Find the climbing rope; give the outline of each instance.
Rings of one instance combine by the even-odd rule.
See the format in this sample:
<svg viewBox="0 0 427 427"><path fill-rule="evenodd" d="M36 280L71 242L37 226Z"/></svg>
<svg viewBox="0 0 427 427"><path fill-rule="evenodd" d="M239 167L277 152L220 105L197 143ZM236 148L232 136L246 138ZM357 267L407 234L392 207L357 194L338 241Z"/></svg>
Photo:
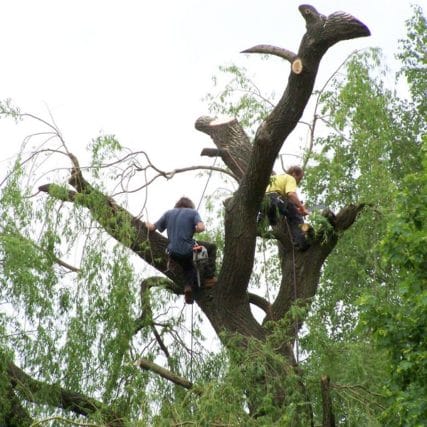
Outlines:
<svg viewBox="0 0 427 427"><path fill-rule="evenodd" d="M193 316L194 304L191 304L191 333L190 352L190 382L193 382L193 331L194 327Z"/></svg>
<svg viewBox="0 0 427 427"><path fill-rule="evenodd" d="M270 303L270 297L268 281L267 274L267 269L266 262L267 264L266 255L266 243L264 238L262 241L263 263L264 261L263 267L264 279L266 287L266 297L268 302Z"/></svg>
<svg viewBox="0 0 427 427"><path fill-rule="evenodd" d="M213 169L211 169L215 166L217 159L217 157L216 156L212 165L204 188L198 204L197 206L197 210L199 210L200 206L207 188L212 175Z"/></svg>
<svg viewBox="0 0 427 427"><path fill-rule="evenodd" d="M285 218L288 233L292 246L292 255L293 277L293 283L294 299L294 303L297 299L297 291L296 274L295 253L295 248L293 244L292 243L292 237L289 224L286 217ZM298 323L296 320L295 325L295 343L296 361L298 364L299 360L299 349L298 328Z"/></svg>
<svg viewBox="0 0 427 427"><path fill-rule="evenodd" d="M191 327L190 350L190 381L193 382L193 344L194 338L193 340L194 332L194 304L191 304ZM203 199L212 175L213 169L210 170L210 171L204 187L196 210L199 211L201 203ZM200 275L197 264L194 264L197 270L198 284L200 287ZM216 156L212 165L212 168L216 165L217 157Z"/></svg>

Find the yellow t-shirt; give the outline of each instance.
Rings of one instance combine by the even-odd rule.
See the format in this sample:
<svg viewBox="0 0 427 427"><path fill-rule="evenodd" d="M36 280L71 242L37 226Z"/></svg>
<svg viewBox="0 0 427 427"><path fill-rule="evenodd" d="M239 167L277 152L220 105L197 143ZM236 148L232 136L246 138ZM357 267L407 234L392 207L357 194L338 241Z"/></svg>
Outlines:
<svg viewBox="0 0 427 427"><path fill-rule="evenodd" d="M271 178L271 183L267 188L266 192L275 192L280 193L285 198L289 192L296 192L297 188L297 184L295 179L293 176L286 174L282 174L280 175L276 175Z"/></svg>

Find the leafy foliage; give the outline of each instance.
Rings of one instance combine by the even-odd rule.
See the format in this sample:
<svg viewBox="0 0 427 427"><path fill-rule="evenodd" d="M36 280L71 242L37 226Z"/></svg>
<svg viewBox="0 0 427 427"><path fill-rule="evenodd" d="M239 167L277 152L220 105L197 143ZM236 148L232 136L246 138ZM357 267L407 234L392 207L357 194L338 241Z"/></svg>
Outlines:
<svg viewBox="0 0 427 427"><path fill-rule="evenodd" d="M229 116L237 118L243 127L249 132L253 134L258 126L267 115L273 106L274 92L266 96L263 92L248 75L247 70L243 67L242 68L234 64L226 66L219 66L220 76L213 77L213 84L214 88L221 87L221 92L217 94L208 93L204 99L209 105L209 110L212 114ZM222 79L228 79L225 84Z"/></svg>
<svg viewBox="0 0 427 427"><path fill-rule="evenodd" d="M384 267L394 271L395 281L379 288L376 294L364 295L361 301L364 308L363 325L372 329L377 345L387 353L390 377L385 387L391 404L383 416L387 423L397 418L402 425L413 426L424 425L427 421L427 347L425 338L427 330L427 227L427 140L426 138L421 152L423 172L410 174L405 178L397 199L396 211L391 214L388 221L387 232L381 244L382 260Z"/></svg>
<svg viewBox="0 0 427 427"><path fill-rule="evenodd" d="M256 426L309 425L308 401L313 409L315 425L322 419L322 401L319 385L321 375L330 377L334 413L338 425L402 425L415 426L427 423L426 274L426 185L427 171L425 46L427 25L420 9L415 8L399 57L403 65L400 75L408 81L412 99L402 99L386 84L388 73L378 50L368 50L353 56L347 63L344 74L337 75L320 95L320 116L315 118L326 124L328 132L316 137L309 152L304 185L308 205L325 205L337 210L344 205L363 202L368 206L350 232L340 237L338 246L325 264L317 293L309 310L293 307L287 318L263 325L268 332L266 340L247 339L242 347L242 337L226 337L230 344L227 351L212 352L205 350L203 320L198 313L190 326L177 296L158 286L140 286L148 274L132 252L112 239L104 230L112 231L119 241L129 244L135 232L123 214L112 217L101 193L119 190L121 206L127 206L127 183L136 171L143 170L136 155L128 154L114 136L99 136L90 144L91 158L87 172L94 191L73 196L68 185L69 161L68 150L60 134L55 134L56 147L46 150L44 142L27 153L28 140L3 181L0 196L0 252L2 271L0 278L0 372L1 420L10 410L8 368L15 362L34 378L101 401L132 425L164 425L191 423L198 425L241 425ZM269 111L274 94L264 95L241 68L230 66L219 69L232 78L218 96L208 95L212 112L236 116L251 133ZM250 285L269 299L277 291L281 279L274 242L259 238L257 258ZM141 357L166 365L177 375L192 377L193 387L187 391L137 367L134 362ZM282 354L290 343L286 332L296 319L306 319L298 345L299 366L296 370ZM66 412L28 401L25 408L36 419L54 415L71 417ZM57 184L49 187L50 198L33 198L40 176ZM16 119L29 118L7 101L0 104L0 115ZM217 243L220 261L224 250L220 227L204 237ZM310 218L317 232L330 233L330 226L319 216ZM223 222L212 196L209 221ZM188 348L191 332L195 341L192 356ZM86 209L89 205L96 215L90 220ZM103 424L99 413L88 418ZM149 283L163 284L162 278L156 278Z"/></svg>

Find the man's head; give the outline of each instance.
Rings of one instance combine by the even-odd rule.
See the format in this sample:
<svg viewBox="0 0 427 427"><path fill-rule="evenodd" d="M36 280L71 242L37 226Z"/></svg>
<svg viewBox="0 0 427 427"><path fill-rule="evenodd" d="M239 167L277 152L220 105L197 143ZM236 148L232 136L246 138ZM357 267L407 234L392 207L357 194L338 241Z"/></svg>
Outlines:
<svg viewBox="0 0 427 427"><path fill-rule="evenodd" d="M177 208L186 208L195 209L195 205L194 204L189 198L185 197L181 197L176 203L174 207Z"/></svg>
<svg viewBox="0 0 427 427"><path fill-rule="evenodd" d="M285 172L288 174L294 177L298 185L304 175L304 172L302 168L298 166L292 166Z"/></svg>

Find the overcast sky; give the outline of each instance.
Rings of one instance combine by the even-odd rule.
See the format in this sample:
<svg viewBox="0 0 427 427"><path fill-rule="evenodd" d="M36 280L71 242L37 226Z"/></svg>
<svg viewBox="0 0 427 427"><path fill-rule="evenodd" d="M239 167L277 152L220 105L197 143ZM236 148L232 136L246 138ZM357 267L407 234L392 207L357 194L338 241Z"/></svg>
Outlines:
<svg viewBox="0 0 427 427"><path fill-rule="evenodd" d="M283 91L289 72L289 64L281 61L264 62L254 56L248 57L238 52L257 44L266 43L297 51L300 40L305 31L305 23L297 8L301 1L287 0L217 0L213 2L198 0L115 1L107 0L12 0L0 0L0 26L2 37L0 80L0 99L11 98L23 111L37 114L48 119L48 107L68 143L70 150L80 155L90 140L102 132L115 134L122 144L135 150L147 150L160 168L167 169L203 163L211 164L211 160L198 157L201 149L212 145L208 137L194 130L194 121L208 112L201 99L212 88L211 79L219 65L234 62L244 66L258 78L270 81L279 93ZM351 51L369 46L380 47L385 51L387 63L392 64L398 41L404 34L404 22L411 14L410 1L368 0L317 1L309 2L325 15L340 10L353 14L370 28L372 36L339 43L326 54L322 62L317 83L318 87ZM0 125L0 160L4 160L18 149L22 136L13 134L12 125L1 120ZM192 180L191 188L180 187L180 195L172 184L162 185L156 196L171 204L185 192L196 200L204 184L201 180ZM164 204L149 200L149 208L153 218L160 214ZM418 4L426 10L426 0L417 0Z"/></svg>

